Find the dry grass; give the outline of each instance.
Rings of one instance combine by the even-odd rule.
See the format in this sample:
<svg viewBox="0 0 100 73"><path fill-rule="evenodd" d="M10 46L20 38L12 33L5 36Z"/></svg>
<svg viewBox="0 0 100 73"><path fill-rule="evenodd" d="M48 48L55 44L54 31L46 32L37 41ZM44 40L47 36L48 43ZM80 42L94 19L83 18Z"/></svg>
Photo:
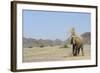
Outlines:
<svg viewBox="0 0 100 73"><path fill-rule="evenodd" d="M59 46L51 47L47 47L39 48L41 47L27 48L23 48L23 62L34 62L47 61L51 61L66 60L77 60L90 59L91 58L90 54L91 50L90 52L90 46L89 45L85 45L84 48L85 55L83 56L81 55L81 51L79 56L72 56L72 48L60 48Z"/></svg>

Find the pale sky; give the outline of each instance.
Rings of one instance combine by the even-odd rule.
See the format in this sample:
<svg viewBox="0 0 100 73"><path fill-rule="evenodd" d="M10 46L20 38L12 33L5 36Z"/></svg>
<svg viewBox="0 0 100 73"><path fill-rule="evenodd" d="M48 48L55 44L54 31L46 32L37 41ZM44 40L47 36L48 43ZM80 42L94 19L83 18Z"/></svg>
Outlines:
<svg viewBox="0 0 100 73"><path fill-rule="evenodd" d="M23 36L28 38L43 39L50 39L54 40L55 39L66 40L69 35L69 29L73 27L75 27L75 28L77 32L77 33L81 34L85 32L91 32L91 15L90 13L86 13L70 12L57 12L45 11L41 11L27 10L23 10L23 17L22 15L23 19Z"/></svg>

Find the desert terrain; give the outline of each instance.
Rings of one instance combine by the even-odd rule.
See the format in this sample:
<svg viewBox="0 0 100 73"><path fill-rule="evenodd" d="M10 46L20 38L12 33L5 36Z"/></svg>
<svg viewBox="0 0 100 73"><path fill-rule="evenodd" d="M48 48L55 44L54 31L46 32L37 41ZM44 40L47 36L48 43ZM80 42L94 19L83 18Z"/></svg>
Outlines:
<svg viewBox="0 0 100 73"><path fill-rule="evenodd" d="M50 47L52 46L41 47L37 47L27 48L23 48L23 54L22 52L23 58L23 62L35 62L50 61L62 61L67 60L65 61L70 60L84 60L92 58L91 57L91 49L90 45L84 45L84 56L81 55L81 50L79 56L72 56L72 49L71 44L69 48L63 48L59 46L54 46Z"/></svg>

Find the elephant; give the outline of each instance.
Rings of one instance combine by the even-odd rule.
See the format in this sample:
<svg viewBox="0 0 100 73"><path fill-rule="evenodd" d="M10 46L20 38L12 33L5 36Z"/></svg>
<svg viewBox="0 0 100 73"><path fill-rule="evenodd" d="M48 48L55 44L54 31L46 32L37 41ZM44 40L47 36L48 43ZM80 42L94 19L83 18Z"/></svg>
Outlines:
<svg viewBox="0 0 100 73"><path fill-rule="evenodd" d="M82 57L83 56L84 56L83 43L81 38L77 36L71 36L71 40L72 48L73 49L72 52L73 56L75 56L79 55L80 51L81 48Z"/></svg>

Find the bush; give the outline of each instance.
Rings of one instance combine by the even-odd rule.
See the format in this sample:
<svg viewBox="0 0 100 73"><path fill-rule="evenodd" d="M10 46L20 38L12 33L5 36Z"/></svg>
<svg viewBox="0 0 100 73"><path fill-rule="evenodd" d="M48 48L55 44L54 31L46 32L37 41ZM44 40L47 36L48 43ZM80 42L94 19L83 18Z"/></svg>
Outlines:
<svg viewBox="0 0 100 73"><path fill-rule="evenodd" d="M32 46L27 47L30 48L32 48Z"/></svg>
<svg viewBox="0 0 100 73"><path fill-rule="evenodd" d="M68 45L64 45L64 48L69 48L69 46Z"/></svg>
<svg viewBox="0 0 100 73"><path fill-rule="evenodd" d="M44 46L45 45L40 45L40 48L43 48Z"/></svg>

